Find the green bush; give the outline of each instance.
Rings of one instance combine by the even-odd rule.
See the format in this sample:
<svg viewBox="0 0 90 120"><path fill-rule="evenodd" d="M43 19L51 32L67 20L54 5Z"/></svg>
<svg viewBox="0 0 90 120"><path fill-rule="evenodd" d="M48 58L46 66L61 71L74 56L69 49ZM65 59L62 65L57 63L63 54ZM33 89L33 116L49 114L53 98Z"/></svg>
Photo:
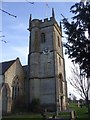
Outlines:
<svg viewBox="0 0 90 120"><path fill-rule="evenodd" d="M36 99L33 99L30 105L30 111L36 113L40 113L41 111L41 109L40 100L35 98Z"/></svg>

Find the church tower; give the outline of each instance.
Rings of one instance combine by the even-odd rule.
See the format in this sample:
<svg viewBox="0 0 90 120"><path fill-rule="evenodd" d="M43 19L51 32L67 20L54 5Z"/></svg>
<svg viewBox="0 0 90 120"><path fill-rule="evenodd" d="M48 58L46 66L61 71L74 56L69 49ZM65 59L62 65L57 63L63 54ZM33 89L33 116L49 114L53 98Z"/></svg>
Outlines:
<svg viewBox="0 0 90 120"><path fill-rule="evenodd" d="M55 19L54 9L52 7L52 18L51 16L49 21L48 18L44 19L44 21L37 19L32 19L31 15L30 14L29 25L29 29L28 29L30 32L29 51L28 60L29 72L28 70L29 76L29 102L30 102L34 99L38 99L40 100L40 104L44 107L49 111L54 111L58 110L61 111L62 109L66 109L67 93L67 85L65 75L65 71L64 58L63 53L62 42L61 35L62 37L61 25L59 26Z"/></svg>

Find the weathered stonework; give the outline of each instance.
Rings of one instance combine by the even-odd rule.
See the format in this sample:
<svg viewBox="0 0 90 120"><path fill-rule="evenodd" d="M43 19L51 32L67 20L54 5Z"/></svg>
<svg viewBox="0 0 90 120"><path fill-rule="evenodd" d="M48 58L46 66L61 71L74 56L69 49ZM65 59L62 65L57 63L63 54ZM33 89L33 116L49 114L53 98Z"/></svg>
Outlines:
<svg viewBox="0 0 90 120"><path fill-rule="evenodd" d="M5 72L1 74L3 75L0 75L1 78L2 76L2 86L0 92L1 92L2 104L2 111L4 114L9 113L12 111L12 104L14 99L13 98L13 87L16 82L20 83L19 84L19 92L18 97L24 94L24 79L25 75L23 70L22 67L21 63L20 62L18 57L17 59L13 61L11 65L10 65L6 71L3 71ZM8 66L9 62L10 61L4 63L8 65L6 65L5 64L5 68L6 70L6 66ZM4 69L3 67L2 69ZM3 63L2 64L3 66Z"/></svg>
<svg viewBox="0 0 90 120"><path fill-rule="evenodd" d="M57 109L59 110L66 109L67 103L67 86L65 74L65 66L63 54L62 42L61 38L62 34L60 26L58 24L55 19L54 15L53 14L49 21L48 18L44 19L44 21L38 19L34 19L32 20L30 15L29 25L30 37L29 55L28 59L29 67L29 72L30 94L30 102L35 98L36 98L40 99L41 105L45 104L47 109L52 109L55 111ZM42 38L42 34L43 34L45 38ZM48 107L49 105L49 108ZM53 108L52 107L53 105Z"/></svg>

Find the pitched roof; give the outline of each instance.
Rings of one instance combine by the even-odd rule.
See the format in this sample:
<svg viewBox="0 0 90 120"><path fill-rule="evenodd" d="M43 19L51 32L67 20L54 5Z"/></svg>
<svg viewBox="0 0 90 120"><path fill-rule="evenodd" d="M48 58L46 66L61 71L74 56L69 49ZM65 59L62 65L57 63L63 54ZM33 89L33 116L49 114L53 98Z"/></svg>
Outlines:
<svg viewBox="0 0 90 120"><path fill-rule="evenodd" d="M3 75L8 69L16 60L11 60L13 61L8 61L0 63L0 75Z"/></svg>
<svg viewBox="0 0 90 120"><path fill-rule="evenodd" d="M27 73L28 69L28 65L23 65L25 66L22 66L25 73Z"/></svg>
<svg viewBox="0 0 90 120"><path fill-rule="evenodd" d="M25 71L27 71L28 67L28 65L23 65L25 66L22 66Z"/></svg>

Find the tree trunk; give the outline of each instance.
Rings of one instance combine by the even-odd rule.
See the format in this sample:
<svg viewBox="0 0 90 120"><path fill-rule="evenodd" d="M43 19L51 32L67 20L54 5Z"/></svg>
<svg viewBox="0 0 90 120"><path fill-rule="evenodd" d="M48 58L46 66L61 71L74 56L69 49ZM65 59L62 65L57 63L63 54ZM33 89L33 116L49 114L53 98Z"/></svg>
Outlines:
<svg viewBox="0 0 90 120"><path fill-rule="evenodd" d="M89 102L88 97L87 95L86 101L86 105L88 112L88 116L90 119L90 100Z"/></svg>
<svg viewBox="0 0 90 120"><path fill-rule="evenodd" d="M90 101L88 99L88 116L90 120L90 102L89 104Z"/></svg>

